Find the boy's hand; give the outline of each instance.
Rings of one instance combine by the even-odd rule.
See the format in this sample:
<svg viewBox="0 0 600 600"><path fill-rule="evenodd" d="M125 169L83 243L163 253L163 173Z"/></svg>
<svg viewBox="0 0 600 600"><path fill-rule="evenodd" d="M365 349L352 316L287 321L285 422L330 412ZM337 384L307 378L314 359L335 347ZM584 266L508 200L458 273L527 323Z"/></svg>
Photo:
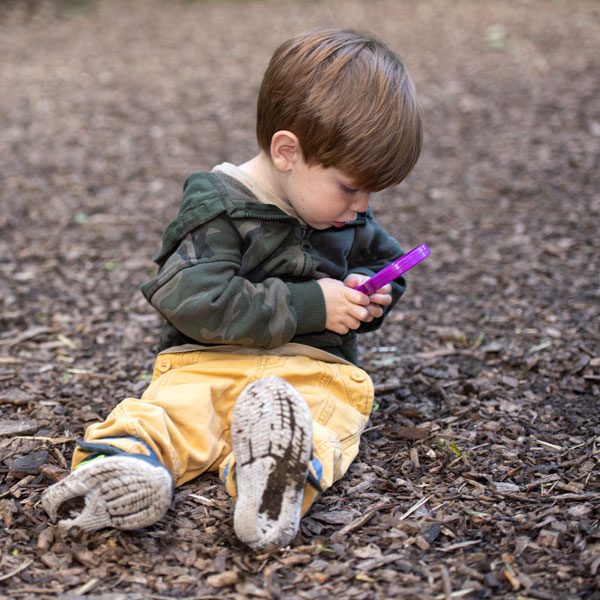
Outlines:
<svg viewBox="0 0 600 600"><path fill-rule="evenodd" d="M362 322L369 322L374 319L369 309L370 301L369 297L349 287L339 280L328 278L316 280L323 292L326 306L326 329L342 335L359 327Z"/></svg>
<svg viewBox="0 0 600 600"><path fill-rule="evenodd" d="M387 284L379 289L373 294L369 296L370 302L367 306L367 309L371 318L365 321L368 322L383 315L383 310L382 306L387 306L391 304L392 300L391 293L392 289L390 284ZM349 274L344 281L344 284L350 288L354 288L368 280L368 276L361 274Z"/></svg>

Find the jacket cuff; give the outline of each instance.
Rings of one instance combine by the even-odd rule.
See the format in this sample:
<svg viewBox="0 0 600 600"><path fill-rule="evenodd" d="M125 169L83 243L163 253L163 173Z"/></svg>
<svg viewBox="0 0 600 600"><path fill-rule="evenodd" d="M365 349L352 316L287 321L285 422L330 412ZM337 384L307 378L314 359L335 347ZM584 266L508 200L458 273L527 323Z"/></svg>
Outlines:
<svg viewBox="0 0 600 600"><path fill-rule="evenodd" d="M324 295L317 281L313 280L309 281L296 283L286 283L290 292L291 301L291 306L295 313L297 322L296 329L296 335L318 332L325 330L326 318L326 311Z"/></svg>

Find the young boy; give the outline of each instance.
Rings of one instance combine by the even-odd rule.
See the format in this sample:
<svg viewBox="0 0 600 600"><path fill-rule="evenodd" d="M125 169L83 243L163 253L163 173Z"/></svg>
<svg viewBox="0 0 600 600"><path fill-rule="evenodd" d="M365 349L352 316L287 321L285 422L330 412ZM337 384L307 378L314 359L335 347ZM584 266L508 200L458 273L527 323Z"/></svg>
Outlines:
<svg viewBox="0 0 600 600"><path fill-rule="evenodd" d="M144 295L165 319L153 380L141 399L124 399L101 424L92 425L74 452L72 473L43 493L43 506L54 520L62 503L79 496L86 500L82 513L60 524L91 531L104 527L136 529L154 524L168 509L174 488L207 471L218 471L235 502L234 528L239 540L252 547L286 546L295 538L301 518L318 494L342 477L357 454L359 439L370 413L374 390L369 376L357 366L356 334L376 329L405 289L402 277L369 297L353 288L403 254L399 244L376 223L369 208L369 193L401 182L416 164L421 148L421 114L413 86L400 60L387 46L370 36L330 27L295 37L276 49L264 76L258 100L257 123L259 154L240 166L223 163L207 173L194 173L186 179L180 213L164 232L162 248L156 258L159 274L141 287Z"/></svg>

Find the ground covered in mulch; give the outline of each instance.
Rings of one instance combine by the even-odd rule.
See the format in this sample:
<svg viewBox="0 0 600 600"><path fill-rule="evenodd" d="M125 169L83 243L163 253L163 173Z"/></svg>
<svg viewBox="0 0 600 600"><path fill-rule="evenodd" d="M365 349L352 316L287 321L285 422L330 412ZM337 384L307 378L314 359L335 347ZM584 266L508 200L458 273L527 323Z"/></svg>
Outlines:
<svg viewBox="0 0 600 600"><path fill-rule="evenodd" d="M600 8L595 0L490 2L470 0L281 2L269 1L98 0L94 2L2 2L0 11L0 596L14 598L93 598L97 600L185 598L399 598L447 600L453 598L600 599L600 378L598 225L600 221ZM149 381L159 321L137 289L152 274L161 231L176 212L185 175L225 160L241 162L255 153L253 126L255 94L270 53L279 42L307 27L333 24L370 29L402 53L421 94L426 116L425 150L417 169L403 185L374 197L373 209L406 249L426 241L433 254L410 274L410 290L382 330L363 338L362 360L377 385L376 406L359 455L346 477L323 496L303 521L300 535L290 549L265 553L249 552L232 535L230 502L216 477L208 475L179 488L169 513L153 527L137 533L66 534L50 524L39 502L41 491L66 473L74 441L126 396L139 396Z"/></svg>

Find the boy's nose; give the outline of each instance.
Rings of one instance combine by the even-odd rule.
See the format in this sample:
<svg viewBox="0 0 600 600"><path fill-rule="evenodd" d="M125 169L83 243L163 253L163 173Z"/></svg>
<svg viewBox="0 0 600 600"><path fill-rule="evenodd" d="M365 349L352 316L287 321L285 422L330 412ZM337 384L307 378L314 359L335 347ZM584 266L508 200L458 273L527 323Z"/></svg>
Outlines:
<svg viewBox="0 0 600 600"><path fill-rule="evenodd" d="M350 207L351 210L358 212L364 212L368 209L370 194L367 192L360 192L355 201Z"/></svg>

